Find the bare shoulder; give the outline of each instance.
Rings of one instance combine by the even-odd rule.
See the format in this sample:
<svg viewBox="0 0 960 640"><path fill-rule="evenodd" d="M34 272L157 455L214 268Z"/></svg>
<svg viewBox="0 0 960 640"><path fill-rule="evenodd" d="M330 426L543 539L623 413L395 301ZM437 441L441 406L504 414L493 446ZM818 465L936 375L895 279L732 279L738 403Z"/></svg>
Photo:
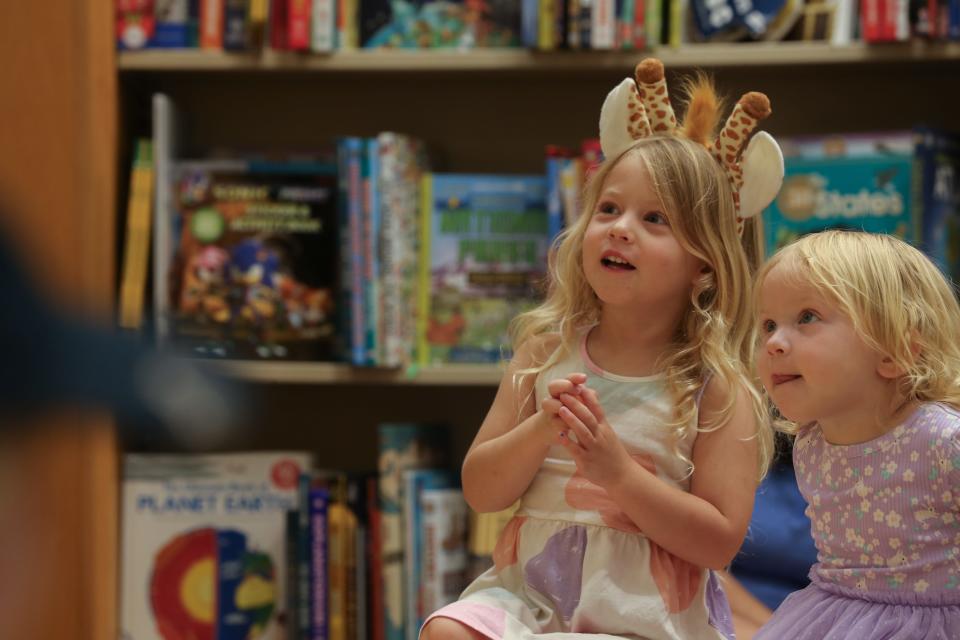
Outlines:
<svg viewBox="0 0 960 640"><path fill-rule="evenodd" d="M535 368L541 366L545 363L560 344L560 335L555 333L547 333L532 337L519 346L511 362L511 369L520 370L528 368Z"/></svg>
<svg viewBox="0 0 960 640"><path fill-rule="evenodd" d="M732 383L724 378L714 375L708 380L702 394L699 415L699 422L701 427L708 427L725 408L730 406L729 420L726 426L730 426L734 429L720 429L722 430L751 433L756 429L755 418L752 408L752 391L745 381L737 381Z"/></svg>

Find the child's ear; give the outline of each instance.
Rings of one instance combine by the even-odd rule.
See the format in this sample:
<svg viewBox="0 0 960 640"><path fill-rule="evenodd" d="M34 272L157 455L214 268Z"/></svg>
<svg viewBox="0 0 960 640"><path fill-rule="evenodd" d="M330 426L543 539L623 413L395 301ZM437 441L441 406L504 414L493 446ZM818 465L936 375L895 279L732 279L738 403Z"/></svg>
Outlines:
<svg viewBox="0 0 960 640"><path fill-rule="evenodd" d="M906 373L905 369L899 365L889 356L885 356L881 360L877 367L877 373L882 377L888 379L895 379L900 377Z"/></svg>
<svg viewBox="0 0 960 640"><path fill-rule="evenodd" d="M877 371L880 376L889 379L895 379L901 377L907 373L906 369L895 362L891 356L884 356L878 366ZM911 335L910 342L910 356L914 360L919 357L921 349L920 344L915 335Z"/></svg>

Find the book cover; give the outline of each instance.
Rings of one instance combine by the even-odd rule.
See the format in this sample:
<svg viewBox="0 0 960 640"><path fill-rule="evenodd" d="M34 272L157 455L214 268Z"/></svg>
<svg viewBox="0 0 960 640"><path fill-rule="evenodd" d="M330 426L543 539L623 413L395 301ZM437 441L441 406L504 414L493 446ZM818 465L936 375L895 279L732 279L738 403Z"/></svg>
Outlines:
<svg viewBox="0 0 960 640"><path fill-rule="evenodd" d="M460 48L521 46L521 7L515 0L490 0L480 3L463 0L365 0L359 5L358 25L360 46L366 48Z"/></svg>
<svg viewBox="0 0 960 640"><path fill-rule="evenodd" d="M765 243L767 255L804 234L831 228L843 228L893 234L909 242L915 242L912 185L913 155L889 154L857 157L786 158L784 183L776 199L764 212Z"/></svg>
<svg viewBox="0 0 960 640"><path fill-rule="evenodd" d="M226 357L331 360L336 358L336 307L339 259L336 171L335 164L238 161L233 169L201 162L180 162L175 194L178 237L177 252L170 273L171 338L174 344L199 357Z"/></svg>
<svg viewBox="0 0 960 640"><path fill-rule="evenodd" d="M420 306L418 315L419 361L422 366L449 363L495 363L509 355L508 323L518 314L531 308L541 300L546 268L549 239L546 205L546 179L542 176L447 174L427 174L422 189Z"/></svg>
<svg viewBox="0 0 960 640"><path fill-rule="evenodd" d="M404 558L405 541L403 515L403 472L417 468L443 467L447 461L449 447L448 432L444 426L413 423L383 423L378 426L378 480L381 545L380 552L383 595L383 636L385 640L405 640L405 602Z"/></svg>
<svg viewBox="0 0 960 640"><path fill-rule="evenodd" d="M172 637L189 637L204 640L219 638L254 638L260 640L286 639L286 512L297 507L297 479L301 470L310 465L310 455L298 451L199 455L126 455L123 461L121 571L121 635L131 640L165 640Z"/></svg>

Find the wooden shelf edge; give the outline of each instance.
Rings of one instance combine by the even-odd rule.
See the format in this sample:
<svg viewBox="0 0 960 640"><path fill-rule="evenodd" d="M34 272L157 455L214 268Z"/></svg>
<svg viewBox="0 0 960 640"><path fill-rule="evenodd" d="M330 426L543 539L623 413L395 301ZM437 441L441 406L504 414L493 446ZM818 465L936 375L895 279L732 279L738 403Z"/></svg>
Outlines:
<svg viewBox="0 0 960 640"><path fill-rule="evenodd" d="M194 50L151 50L135 52L120 52L117 57L119 70L129 72L225 71L405 72L442 71L583 72L606 68L630 69L642 58L652 56L660 57L668 67L706 67L805 65L931 61L960 59L960 43L927 43L915 42L878 45L859 43L843 46L833 46L828 43L792 42L694 44L679 48L662 47L649 51L626 51L540 52L521 49L480 49L467 51L371 50L344 51L326 55L271 52L256 54L213 52Z"/></svg>
<svg viewBox="0 0 960 640"><path fill-rule="evenodd" d="M400 384L454 386L497 386L504 370L498 365L451 365L428 367L406 371L398 369L353 367L345 364L318 362L269 362L234 360L198 360L202 365L225 375L250 382L284 384Z"/></svg>

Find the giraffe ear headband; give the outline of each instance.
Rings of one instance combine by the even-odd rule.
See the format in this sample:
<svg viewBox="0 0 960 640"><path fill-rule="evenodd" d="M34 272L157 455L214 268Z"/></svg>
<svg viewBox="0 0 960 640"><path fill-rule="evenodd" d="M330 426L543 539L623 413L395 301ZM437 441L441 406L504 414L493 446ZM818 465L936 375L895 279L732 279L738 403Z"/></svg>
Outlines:
<svg viewBox="0 0 960 640"><path fill-rule="evenodd" d="M763 93L751 92L741 96L716 140L707 139L713 131L699 131L688 136L705 145L723 169L731 185L737 212L737 230L742 233L743 219L757 215L776 198L784 177L784 164L781 150L773 137L761 131L749 138L759 122L771 114L769 99ZM626 78L608 94L600 114L600 137L603 154L607 158L616 158L637 140L654 134L685 135L677 126L677 121L669 99L662 62L654 58L647 58L636 66L636 79ZM691 97L687 119L698 108L696 94ZM685 128L688 133L693 128L688 121ZM716 98L711 93L709 100L715 105Z"/></svg>

